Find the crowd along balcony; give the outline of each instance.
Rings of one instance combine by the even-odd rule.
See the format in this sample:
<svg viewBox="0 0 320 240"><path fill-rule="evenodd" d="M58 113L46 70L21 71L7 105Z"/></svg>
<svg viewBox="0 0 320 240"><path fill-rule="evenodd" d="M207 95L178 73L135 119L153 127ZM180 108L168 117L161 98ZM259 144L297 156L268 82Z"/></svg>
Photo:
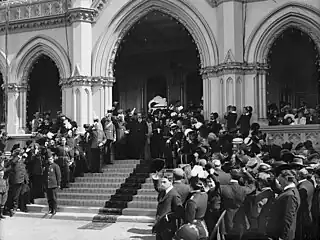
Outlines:
<svg viewBox="0 0 320 240"><path fill-rule="evenodd" d="M308 125L290 125L268 126L261 126L261 131L266 134L273 137L275 145L276 144L282 146L283 143L288 142L292 142L294 148L298 143L303 142L309 140L312 142L315 149L320 149L320 125L318 124L312 124Z"/></svg>
<svg viewBox="0 0 320 240"><path fill-rule="evenodd" d="M275 144L281 145L286 142L292 142L294 148L299 142L304 142L309 139L313 144L315 149L320 149L320 125L317 124L313 125L304 125L286 126L282 125L278 126L261 126L261 131L269 136L273 136ZM30 140L34 140L36 138L31 134L10 134L7 146L6 151L10 151L13 145L19 143L21 147L25 147L26 141Z"/></svg>

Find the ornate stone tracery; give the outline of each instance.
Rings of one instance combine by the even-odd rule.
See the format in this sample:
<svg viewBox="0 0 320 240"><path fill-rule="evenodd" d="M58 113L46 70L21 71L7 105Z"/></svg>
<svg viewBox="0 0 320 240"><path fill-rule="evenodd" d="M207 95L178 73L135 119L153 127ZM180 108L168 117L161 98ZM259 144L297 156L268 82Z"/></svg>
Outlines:
<svg viewBox="0 0 320 240"><path fill-rule="evenodd" d="M64 89L64 87L81 86L97 86L95 85L103 86L107 86L109 87L113 85L115 81L114 78L106 77L101 77L83 76L73 76L73 77L62 79L60 80L60 84Z"/></svg>

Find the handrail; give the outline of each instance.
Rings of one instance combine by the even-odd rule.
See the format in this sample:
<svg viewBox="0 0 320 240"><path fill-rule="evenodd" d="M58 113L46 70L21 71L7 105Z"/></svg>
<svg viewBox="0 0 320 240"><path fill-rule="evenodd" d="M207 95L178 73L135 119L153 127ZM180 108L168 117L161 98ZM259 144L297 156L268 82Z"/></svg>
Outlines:
<svg viewBox="0 0 320 240"><path fill-rule="evenodd" d="M209 240L213 240L215 235L216 237L218 233L219 233L220 227L220 226L224 217L226 213L226 210L224 210L220 216L210 236Z"/></svg>

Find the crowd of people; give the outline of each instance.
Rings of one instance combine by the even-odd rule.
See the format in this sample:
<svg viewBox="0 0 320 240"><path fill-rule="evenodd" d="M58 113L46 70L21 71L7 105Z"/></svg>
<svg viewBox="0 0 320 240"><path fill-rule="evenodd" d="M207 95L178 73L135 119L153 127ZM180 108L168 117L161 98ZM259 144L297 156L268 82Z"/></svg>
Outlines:
<svg viewBox="0 0 320 240"><path fill-rule="evenodd" d="M292 143L285 143L281 146L275 145L272 138L262 133L258 123L250 123L253 110L251 106L244 107L240 117L235 106L228 106L226 114L221 117L216 113L212 113L209 120L205 121L200 107L191 106L185 109L177 103L164 108L154 108L144 115L133 110L122 111L116 102L103 119L94 119L94 124L84 124L85 133L79 133L77 123L59 112L56 120L51 119L50 113L36 113L29 126L34 138L21 148L17 143L13 148L9 157L2 155L0 173L0 219L4 214L13 215L17 209L27 212L26 203L33 203L35 199L47 196L51 214L55 214L57 209L56 193L58 189L69 188L69 183L88 172L99 173L103 164L112 164L114 159L154 159L164 161L164 169L174 169L173 178L160 176L161 171L154 176L155 188L159 193L157 215L157 220L154 229L158 239L171 239L175 234L178 239L208 239L210 233L214 232L216 223L222 225L218 232L226 239L258 239L262 238L298 240L307 239L319 239L320 235L316 230L319 226L320 214L318 202L318 178L320 174L320 157L309 141L300 144L293 149ZM0 146L3 154L7 134L2 132ZM178 224L173 224L168 215L179 219ZM190 238L195 233L198 238Z"/></svg>
<svg viewBox="0 0 320 240"><path fill-rule="evenodd" d="M308 108L307 103L303 102L301 104L298 108L292 108L291 104L282 102L280 105L280 110L276 104L271 104L268 109L268 114L269 126L284 125L298 125L315 124L319 124L320 122L320 107L319 105L314 108Z"/></svg>
<svg viewBox="0 0 320 240"><path fill-rule="evenodd" d="M229 107L229 111L225 116L226 126L219 123L217 114L212 114L210 121L205 123L195 116L191 117L191 125L179 117L171 125L172 136L167 141L167 146L172 152L171 161L177 163L178 168L174 169L173 174L164 174L160 171L153 175L155 190L159 192L156 222L153 229L158 239L209 239L210 232L224 239L285 239L289 240L320 239L319 226L320 213L319 209L320 157L319 153L314 149L311 141L300 143L293 148L293 144L286 142L281 147L274 143L272 136L267 136L259 130L260 126L256 123L250 124L251 107L246 107L238 122L235 107ZM217 223L219 227L219 232L215 227Z"/></svg>

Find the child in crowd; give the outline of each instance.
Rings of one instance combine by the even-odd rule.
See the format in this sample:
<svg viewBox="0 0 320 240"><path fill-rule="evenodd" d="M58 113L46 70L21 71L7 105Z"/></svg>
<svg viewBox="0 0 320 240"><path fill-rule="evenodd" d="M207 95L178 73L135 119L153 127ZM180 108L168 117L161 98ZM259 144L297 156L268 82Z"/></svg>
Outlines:
<svg viewBox="0 0 320 240"><path fill-rule="evenodd" d="M61 172L59 166L55 163L54 162L54 157L51 151L49 150L48 149L47 156L48 160L48 164L45 171L46 175L45 180L46 178L46 195L49 207L49 213L53 215L55 215L57 210L57 192L60 187L61 179Z"/></svg>

